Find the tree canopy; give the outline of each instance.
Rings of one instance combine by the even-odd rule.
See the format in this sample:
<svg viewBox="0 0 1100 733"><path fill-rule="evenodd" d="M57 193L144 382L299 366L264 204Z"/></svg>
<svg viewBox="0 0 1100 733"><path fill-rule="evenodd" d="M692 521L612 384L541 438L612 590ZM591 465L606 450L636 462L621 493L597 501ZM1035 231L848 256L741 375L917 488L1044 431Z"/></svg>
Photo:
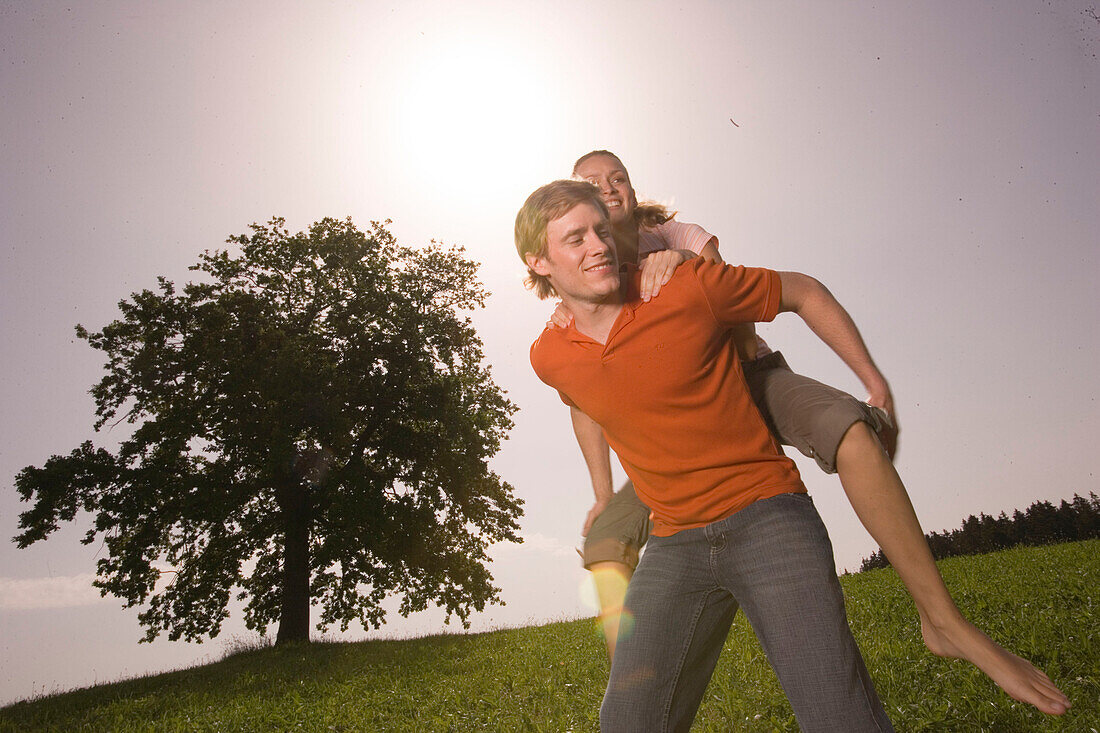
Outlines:
<svg viewBox="0 0 1100 733"><path fill-rule="evenodd" d="M522 503L487 464L508 432L515 407L492 380L476 330L461 312L484 306L486 294L463 250L433 243L417 249L400 247L382 223L364 233L348 220L324 219L293 235L279 217L227 240L232 250L206 251L190 269L203 274L178 291L167 278L119 303L121 317L93 334L78 324L77 334L106 355L106 375L91 389L97 408L96 430L125 421L134 428L114 453L87 441L67 455L54 455L40 467L28 466L15 479L22 500L34 504L20 515L18 546L27 547L87 511L95 517L82 542L103 541L107 555L98 561L97 587L138 607L147 642L164 630L171 639L201 640L218 634L232 595L245 603L245 623L257 631L279 621L277 642L308 640L311 603L320 606L319 629L358 621L373 628L384 622L383 598L399 594L402 616L435 603L467 625L469 613L501 599L487 568L489 544L515 540Z"/></svg>

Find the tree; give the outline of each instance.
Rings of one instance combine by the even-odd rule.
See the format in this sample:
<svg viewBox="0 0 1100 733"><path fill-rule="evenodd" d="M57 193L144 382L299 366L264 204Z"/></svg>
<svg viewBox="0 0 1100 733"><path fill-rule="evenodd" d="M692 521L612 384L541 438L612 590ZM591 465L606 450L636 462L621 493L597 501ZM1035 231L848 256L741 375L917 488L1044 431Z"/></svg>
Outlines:
<svg viewBox="0 0 1100 733"><path fill-rule="evenodd" d="M178 292L168 279L119 303L122 316L95 334L78 325L77 334L107 355L106 374L91 390L97 404L96 432L110 421L136 426L114 453L86 441L71 453L22 470L15 479L22 500L34 505L20 515L20 548L41 540L82 511L95 516L82 542L104 541L107 556L98 561L97 588L145 608L139 616L149 642L161 632L195 642L218 634L232 593L245 603L245 624L259 631L278 621L277 642L308 641L311 600L322 608L318 628L357 621L376 628L384 621L383 598L400 594L402 615L437 604L467 625L470 611L501 600L485 564L490 543L521 540L516 534L522 503L487 465L510 426L515 407L491 379L476 332L461 311L483 306L486 294L461 248L404 248L376 221L366 234L347 221L325 219L292 236L279 218L226 240L240 251L206 251L191 269L204 275Z"/></svg>
<svg viewBox="0 0 1100 733"><path fill-rule="evenodd" d="M1059 525L1056 508L1048 501L1037 501L1028 507L1025 515L1026 519L1025 542L1030 545L1038 545L1052 543L1059 541Z"/></svg>
<svg viewBox="0 0 1100 733"><path fill-rule="evenodd" d="M1076 494L1074 495L1072 504L1074 511L1074 523L1073 534L1076 539L1087 539L1100 536L1100 501L1094 492L1090 492L1091 501Z"/></svg>

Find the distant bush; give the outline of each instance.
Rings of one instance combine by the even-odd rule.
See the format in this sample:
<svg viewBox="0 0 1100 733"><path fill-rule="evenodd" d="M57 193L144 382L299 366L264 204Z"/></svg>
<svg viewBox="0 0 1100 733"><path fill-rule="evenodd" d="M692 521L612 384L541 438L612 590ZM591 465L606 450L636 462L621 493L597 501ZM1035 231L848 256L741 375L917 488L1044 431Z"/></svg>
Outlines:
<svg viewBox="0 0 1100 733"><path fill-rule="evenodd" d="M1016 509L1011 517L1002 512L997 518L982 513L977 517L971 515L965 519L960 529L925 534L935 560L949 557L980 554L1020 546L1037 546L1072 541L1100 538L1100 499L1095 492L1089 492L1089 499L1076 494L1070 503L1063 499L1058 507L1047 501L1034 502L1024 513ZM862 561L860 571L887 567L891 564L880 549Z"/></svg>

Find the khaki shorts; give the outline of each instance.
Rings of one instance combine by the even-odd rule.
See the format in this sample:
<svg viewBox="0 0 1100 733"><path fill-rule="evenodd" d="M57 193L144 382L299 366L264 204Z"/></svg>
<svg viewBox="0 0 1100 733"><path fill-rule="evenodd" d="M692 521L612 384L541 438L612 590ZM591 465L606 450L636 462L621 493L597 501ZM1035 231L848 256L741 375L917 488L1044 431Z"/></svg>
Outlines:
<svg viewBox="0 0 1100 733"><path fill-rule="evenodd" d="M632 569L637 566L640 549L649 537L651 529L650 510L637 496L632 483L628 480L619 491L615 493L605 510L596 517L585 539L583 550L583 562L586 569L599 562L615 562L627 565Z"/></svg>
<svg viewBox="0 0 1100 733"><path fill-rule="evenodd" d="M841 440L851 426L860 421L867 423L879 436L883 445L891 445L896 436L892 422L883 410L869 405L842 391L791 371L780 351L742 364L749 390L769 428L782 444L794 447L808 457L813 458L826 473L836 473L836 455ZM584 566L610 561L636 567L640 550L650 534L649 509L638 498L629 480L613 497L607 508L595 519L585 540L583 554Z"/></svg>
<svg viewBox="0 0 1100 733"><path fill-rule="evenodd" d="M859 400L847 393L791 371L780 351L742 364L749 390L769 428L782 444L794 447L808 457L813 458L825 473L836 473L835 461L839 444L851 426L860 421L867 423L878 436L883 445L891 445L896 438L893 423L884 411Z"/></svg>

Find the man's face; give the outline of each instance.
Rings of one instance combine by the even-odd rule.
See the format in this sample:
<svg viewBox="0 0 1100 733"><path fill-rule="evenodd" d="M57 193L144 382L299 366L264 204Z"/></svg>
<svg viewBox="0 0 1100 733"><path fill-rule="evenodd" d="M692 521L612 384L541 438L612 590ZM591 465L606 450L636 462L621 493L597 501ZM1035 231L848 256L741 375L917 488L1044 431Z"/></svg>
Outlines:
<svg viewBox="0 0 1100 733"><path fill-rule="evenodd" d="M599 188L604 203L608 206L611 223L617 226L625 222L631 222L637 202L636 195L625 168L619 160L613 156L603 155L596 155L589 158L576 168L574 172L575 176L591 183Z"/></svg>
<svg viewBox="0 0 1100 733"><path fill-rule="evenodd" d="M617 262L608 220L594 204L580 203L547 225L547 254L542 257L528 254L526 260L533 271L549 278L557 293L565 300L588 302L601 302L618 292L620 282Z"/></svg>

